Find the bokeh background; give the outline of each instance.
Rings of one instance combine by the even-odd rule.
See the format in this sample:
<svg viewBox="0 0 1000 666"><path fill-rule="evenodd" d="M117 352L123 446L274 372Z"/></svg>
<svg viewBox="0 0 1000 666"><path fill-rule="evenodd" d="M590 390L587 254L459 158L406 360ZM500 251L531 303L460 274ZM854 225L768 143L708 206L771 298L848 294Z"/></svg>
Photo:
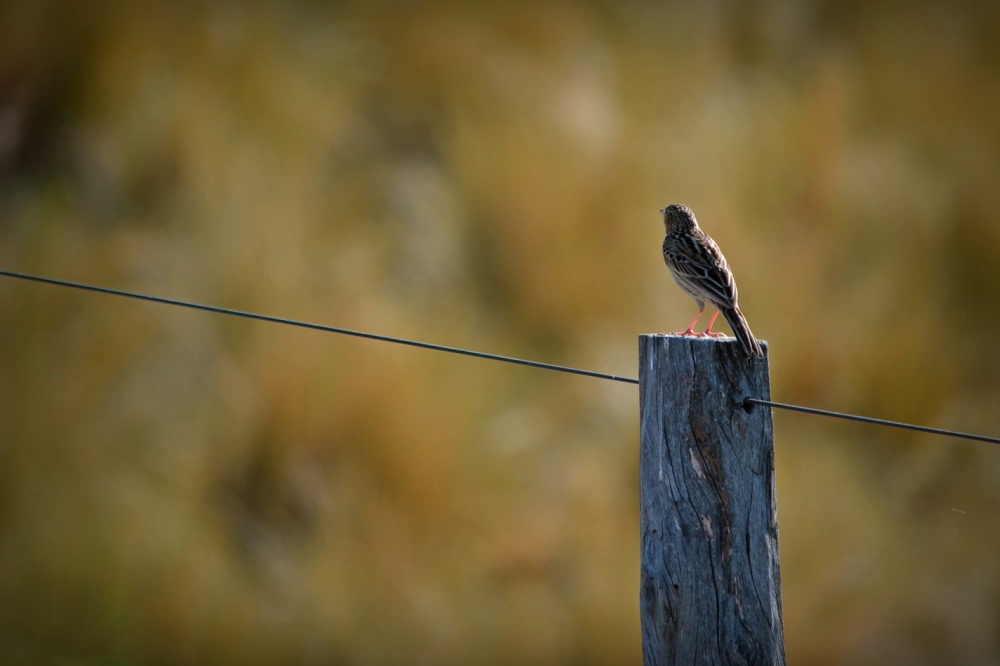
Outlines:
<svg viewBox="0 0 1000 666"><path fill-rule="evenodd" d="M725 250L741 287L741 304L758 336L769 341L775 399L994 435L1000 430L1000 7L992 2L543 2L526 5L479 2L37 2L0 3L0 264L4 268L634 376L638 334L682 329L695 311L662 265L660 206L686 202ZM0 663L13 664L634 664L641 662L638 608L638 399L636 387L4 279L0 295ZM785 631L790 664L997 664L1000 656L1000 448L778 412L775 416Z"/></svg>

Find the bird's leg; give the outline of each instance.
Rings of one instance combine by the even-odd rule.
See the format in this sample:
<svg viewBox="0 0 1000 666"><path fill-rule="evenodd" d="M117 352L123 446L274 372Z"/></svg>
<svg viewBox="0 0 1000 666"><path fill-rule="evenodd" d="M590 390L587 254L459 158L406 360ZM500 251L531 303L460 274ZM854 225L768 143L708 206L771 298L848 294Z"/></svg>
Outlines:
<svg viewBox="0 0 1000 666"><path fill-rule="evenodd" d="M708 325L706 329L702 335L713 337L725 337L725 334L720 332L713 332L711 329L714 322L719 314L719 310L716 309L711 317Z"/></svg>
<svg viewBox="0 0 1000 666"><path fill-rule="evenodd" d="M695 325L698 321L703 313L704 306L702 305L697 314L685 331L680 333L676 333L676 335L685 336L702 337L706 334L697 332L693 330Z"/></svg>

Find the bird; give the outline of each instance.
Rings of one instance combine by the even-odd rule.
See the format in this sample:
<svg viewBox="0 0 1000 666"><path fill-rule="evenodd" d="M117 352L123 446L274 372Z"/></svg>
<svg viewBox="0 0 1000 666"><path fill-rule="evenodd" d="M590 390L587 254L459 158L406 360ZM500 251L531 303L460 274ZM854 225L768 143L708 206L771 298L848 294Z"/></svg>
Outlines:
<svg viewBox="0 0 1000 666"><path fill-rule="evenodd" d="M665 236L663 244L663 258L672 276L682 290L695 299L699 307L698 314L685 331L676 335L723 337L724 333L712 332L712 327L719 313L723 314L733 330L745 357L763 356L762 347L752 333L745 317L738 306L738 292L734 277L728 263L715 241L700 228L692 210L682 204L671 204L661 210L665 227ZM694 327L704 311L706 301L716 309L703 333L694 332Z"/></svg>

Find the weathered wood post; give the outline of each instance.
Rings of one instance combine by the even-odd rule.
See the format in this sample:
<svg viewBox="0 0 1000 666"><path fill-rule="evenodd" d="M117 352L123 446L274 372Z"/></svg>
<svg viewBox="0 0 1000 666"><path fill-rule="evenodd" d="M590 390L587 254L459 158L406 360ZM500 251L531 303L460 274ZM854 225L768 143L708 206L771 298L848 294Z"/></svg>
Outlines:
<svg viewBox="0 0 1000 666"><path fill-rule="evenodd" d="M744 358L736 342L664 335L641 335L640 340L640 382L641 619L644 665L677 664L786 664L781 609L773 446L773 428L770 410L760 406L744 409L745 397L770 399L767 356L753 359Z"/></svg>

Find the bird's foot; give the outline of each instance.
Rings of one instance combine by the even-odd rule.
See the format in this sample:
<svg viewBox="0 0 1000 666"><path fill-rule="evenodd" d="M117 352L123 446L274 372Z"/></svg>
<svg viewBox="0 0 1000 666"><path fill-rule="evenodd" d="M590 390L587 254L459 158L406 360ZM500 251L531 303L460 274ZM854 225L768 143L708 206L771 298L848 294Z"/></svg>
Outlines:
<svg viewBox="0 0 1000 666"><path fill-rule="evenodd" d="M692 327L690 327L682 332L675 332L671 334L683 337L705 337L706 333L694 331Z"/></svg>
<svg viewBox="0 0 1000 666"><path fill-rule="evenodd" d="M725 333L706 330L702 335L715 338L723 337L727 337Z"/></svg>

